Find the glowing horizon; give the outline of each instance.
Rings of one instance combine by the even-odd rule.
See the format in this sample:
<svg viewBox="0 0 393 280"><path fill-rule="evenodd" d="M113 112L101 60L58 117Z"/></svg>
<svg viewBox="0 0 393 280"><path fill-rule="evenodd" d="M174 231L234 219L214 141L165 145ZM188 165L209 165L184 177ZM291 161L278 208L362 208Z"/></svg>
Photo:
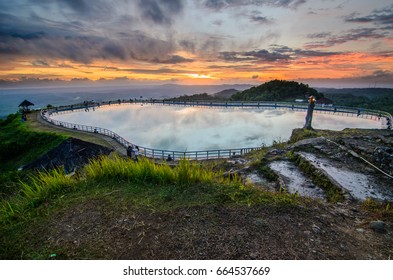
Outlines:
<svg viewBox="0 0 393 280"><path fill-rule="evenodd" d="M332 1L281 0L269 1L232 0L166 1L150 0L121 3L117 1L106 1L64 0L39 2L24 0L2 1L0 7L2 13L0 31L0 80L18 82L40 80L56 80L125 81L143 83L159 83L170 82L182 84L258 84L274 79L292 80L309 83L313 86L330 85L367 86L377 86L393 87L393 5L387 0L368 1L364 0Z"/></svg>

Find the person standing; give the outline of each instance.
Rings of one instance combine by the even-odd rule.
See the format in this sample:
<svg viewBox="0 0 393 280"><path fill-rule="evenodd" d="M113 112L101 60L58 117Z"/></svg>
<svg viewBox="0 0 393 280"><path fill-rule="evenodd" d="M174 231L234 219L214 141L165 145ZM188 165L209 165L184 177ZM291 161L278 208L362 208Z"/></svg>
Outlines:
<svg viewBox="0 0 393 280"><path fill-rule="evenodd" d="M139 151L139 147L138 146L134 146L133 150L134 156L134 161L138 161Z"/></svg>
<svg viewBox="0 0 393 280"><path fill-rule="evenodd" d="M131 159L132 157L132 153L133 149L132 149L131 145L129 145L126 150L127 157Z"/></svg>
<svg viewBox="0 0 393 280"><path fill-rule="evenodd" d="M310 96L309 99L309 103L306 117L306 121L304 127L304 129L307 129L312 130L312 125L311 127L313 112L315 105L315 100L314 96Z"/></svg>

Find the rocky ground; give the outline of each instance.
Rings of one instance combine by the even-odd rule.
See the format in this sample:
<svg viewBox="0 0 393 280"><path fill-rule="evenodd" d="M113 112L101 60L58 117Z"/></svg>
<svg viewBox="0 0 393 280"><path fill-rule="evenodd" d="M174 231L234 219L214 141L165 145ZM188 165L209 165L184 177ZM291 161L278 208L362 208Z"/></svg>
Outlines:
<svg viewBox="0 0 393 280"><path fill-rule="evenodd" d="M28 241L54 249L60 248L55 258L88 259L391 259L393 255L393 217L389 208L393 199L392 161L393 131L363 131L331 134L329 138L322 136L272 148L266 153L266 163L276 176L276 180L267 179L250 157L228 159L223 165L228 173L239 173L247 183L275 192L281 189L307 197L301 205L284 207L258 205L252 206L198 206L158 212L122 204L122 197L113 192L106 197L70 206L56 213L45 229L28 229ZM300 156L331 180L334 186L341 189L343 196L340 202L329 202L322 188L306 173L288 158L288 152ZM375 200L385 208L372 212L368 206Z"/></svg>
<svg viewBox="0 0 393 280"><path fill-rule="evenodd" d="M90 203L76 206L58 214L53 219L45 232L38 233L49 247L56 248L61 247L64 252L58 251L57 258L88 259L326 259L391 259L393 252L393 227L391 221L383 223L371 223L370 217L357 205L331 205L321 204L310 207L281 208L257 206L248 207L208 206L174 210L164 213L145 210L133 210L132 206L122 211L109 211L105 201L91 201Z"/></svg>

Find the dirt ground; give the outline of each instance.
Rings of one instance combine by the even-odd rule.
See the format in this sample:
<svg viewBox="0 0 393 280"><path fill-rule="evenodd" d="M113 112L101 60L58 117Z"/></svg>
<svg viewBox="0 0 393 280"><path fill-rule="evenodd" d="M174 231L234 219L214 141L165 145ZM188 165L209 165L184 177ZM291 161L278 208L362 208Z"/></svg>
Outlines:
<svg viewBox="0 0 393 280"><path fill-rule="evenodd" d="M149 210L133 210L133 206L121 211L106 211L110 208L105 200L97 200L81 205L76 205L57 214L50 222L45 232L31 232L35 236L39 235L44 243L56 253L56 248L62 248L63 252L57 250L57 258L74 259L242 259L357 259L391 259L393 255L393 223L387 223L384 232L377 232L369 227L370 217L357 205L332 205L322 204L306 207L301 206L284 208L257 206L248 207L244 206L202 206L175 210L163 213L156 213Z"/></svg>

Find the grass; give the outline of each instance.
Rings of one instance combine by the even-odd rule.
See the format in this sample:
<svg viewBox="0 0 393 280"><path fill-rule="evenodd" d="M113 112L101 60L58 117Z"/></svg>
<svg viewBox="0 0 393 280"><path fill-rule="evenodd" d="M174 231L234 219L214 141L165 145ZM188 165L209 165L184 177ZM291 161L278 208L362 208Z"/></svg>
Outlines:
<svg viewBox="0 0 393 280"><path fill-rule="evenodd" d="M29 172L21 172L16 169L30 162L49 150L55 147L68 138L64 136L52 133L45 133L30 131L26 126L26 122L22 123L20 114L11 114L4 120L0 120L0 198L4 198L18 193L20 189L18 182L28 180Z"/></svg>
<svg viewBox="0 0 393 280"><path fill-rule="evenodd" d="M30 131L26 127L26 123L21 123L21 116L18 114L12 114L7 117L7 119L0 122L0 160L1 162L0 171L16 170L18 167L31 161L47 151L58 145L67 138L67 137L53 133L43 133Z"/></svg>
<svg viewBox="0 0 393 280"><path fill-rule="evenodd" d="M197 163L186 160L182 160L179 165L172 167L166 164L157 164L147 159L141 159L137 162L132 161L117 156L103 157L91 162L78 174L72 177L67 175L57 169L50 172L40 172L36 175L32 176L28 182L20 182L20 191L18 195L3 200L0 207L1 221L6 223L13 219L24 219L27 212L61 196L82 191L96 191L103 188L109 191L117 191L127 195L135 205L169 209L175 207L196 205L229 203L250 205L258 203L277 204L295 204L296 200L295 196L268 193L250 186L245 186L237 176L229 178L224 176L222 172L213 171L202 166Z"/></svg>
<svg viewBox="0 0 393 280"><path fill-rule="evenodd" d="M369 198L367 198L362 204L363 209L364 209L369 212L369 214L374 218L372 219L380 220L384 220L393 221L393 203L388 201L382 201L384 202L374 200Z"/></svg>
<svg viewBox="0 0 393 280"><path fill-rule="evenodd" d="M270 206L293 206L298 204L298 196L281 193L272 193L243 184L237 176L229 178L224 176L223 172L211 170L197 163L186 160L182 160L179 165L172 167L167 164L157 164L147 159L141 159L137 162L116 156L107 156L93 161L74 176L69 176L60 171L42 172L30 177L28 182L19 182L20 190L17 194L1 200L0 207L0 259L19 258L22 251L24 258L35 259L47 259L51 251L42 245L48 240L42 240L38 232L46 232L58 212L69 212L79 205L99 203L105 213L137 211L165 212L181 208L212 205L222 206L229 205L244 205L249 206L259 204Z"/></svg>

